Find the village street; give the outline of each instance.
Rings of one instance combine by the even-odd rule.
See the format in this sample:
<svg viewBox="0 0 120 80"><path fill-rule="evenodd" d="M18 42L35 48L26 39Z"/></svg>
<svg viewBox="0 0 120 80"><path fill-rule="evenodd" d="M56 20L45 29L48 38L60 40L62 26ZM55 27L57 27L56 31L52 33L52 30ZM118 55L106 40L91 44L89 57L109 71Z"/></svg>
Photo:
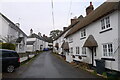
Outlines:
<svg viewBox="0 0 120 80"><path fill-rule="evenodd" d="M23 65L14 72L12 73L3 73L3 78L97 78L97 77L85 71L75 68L69 64L65 62L62 60L61 60L55 56L49 51L48 52L44 52L39 55L32 61L27 64L25 64Z"/></svg>

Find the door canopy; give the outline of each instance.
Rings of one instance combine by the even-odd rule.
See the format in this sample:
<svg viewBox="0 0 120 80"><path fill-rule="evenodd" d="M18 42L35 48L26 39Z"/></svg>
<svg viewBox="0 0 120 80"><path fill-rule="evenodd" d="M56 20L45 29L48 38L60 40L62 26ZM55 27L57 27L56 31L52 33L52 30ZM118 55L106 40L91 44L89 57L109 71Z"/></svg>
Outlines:
<svg viewBox="0 0 120 80"><path fill-rule="evenodd" d="M89 36L85 42L83 46L84 47L91 47L89 48L93 47L97 47L98 46L97 42L92 35L89 35Z"/></svg>

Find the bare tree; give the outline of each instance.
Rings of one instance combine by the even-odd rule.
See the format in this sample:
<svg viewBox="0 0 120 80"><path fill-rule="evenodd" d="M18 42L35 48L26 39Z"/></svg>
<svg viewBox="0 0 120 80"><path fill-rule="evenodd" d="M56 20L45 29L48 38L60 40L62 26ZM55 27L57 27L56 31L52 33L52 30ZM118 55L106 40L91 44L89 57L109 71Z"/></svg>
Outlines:
<svg viewBox="0 0 120 80"><path fill-rule="evenodd" d="M1 40L7 43L15 43L17 39L16 40L13 36L7 35L6 37L2 37Z"/></svg>

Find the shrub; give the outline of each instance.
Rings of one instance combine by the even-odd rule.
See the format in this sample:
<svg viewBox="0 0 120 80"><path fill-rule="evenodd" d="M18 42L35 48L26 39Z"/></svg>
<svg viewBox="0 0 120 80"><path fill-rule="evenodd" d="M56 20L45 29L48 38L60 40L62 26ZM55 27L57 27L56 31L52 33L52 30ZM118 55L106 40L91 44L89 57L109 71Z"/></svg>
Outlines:
<svg viewBox="0 0 120 80"><path fill-rule="evenodd" d="M15 45L11 43L0 43L0 49L4 49L15 50Z"/></svg>

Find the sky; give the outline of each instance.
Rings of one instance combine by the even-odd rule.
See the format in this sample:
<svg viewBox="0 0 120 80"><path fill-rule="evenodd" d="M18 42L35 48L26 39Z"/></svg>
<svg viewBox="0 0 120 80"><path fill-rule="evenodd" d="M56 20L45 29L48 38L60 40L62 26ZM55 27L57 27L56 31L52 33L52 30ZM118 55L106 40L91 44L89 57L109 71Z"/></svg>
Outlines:
<svg viewBox="0 0 120 80"><path fill-rule="evenodd" d="M48 36L49 36L51 30L60 29L58 30L63 30L63 27L68 27L70 24L70 19L75 17L75 16L79 17L81 15L86 16L86 12L85 9L90 5L90 1L92 1L95 9L99 6L104 2L107 0L53 0L53 4L54 18L54 25L53 27L52 10L51 2L52 0L1 0L0 5L0 12L8 18L13 22L16 23L20 23L20 27L28 36L30 33L30 29L32 28L34 33L42 32L41 33L42 35L45 34Z"/></svg>

